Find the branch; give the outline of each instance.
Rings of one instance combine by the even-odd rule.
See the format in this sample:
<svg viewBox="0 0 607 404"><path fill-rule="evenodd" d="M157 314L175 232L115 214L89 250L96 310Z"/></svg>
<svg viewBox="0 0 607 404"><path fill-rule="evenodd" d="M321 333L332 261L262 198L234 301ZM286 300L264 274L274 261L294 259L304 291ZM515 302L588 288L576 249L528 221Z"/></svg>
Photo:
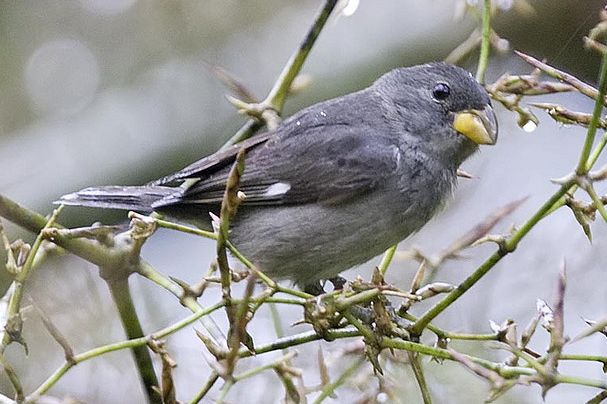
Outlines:
<svg viewBox="0 0 607 404"><path fill-rule="evenodd" d="M134 305L132 300L127 278L119 280L112 280L106 281L110 290L113 299L120 315L121 322L129 340L142 338L144 334ZM162 398L157 390L160 386L158 382L147 346L132 346L132 351L141 381L145 387L147 398L150 403L155 403L162 404Z"/></svg>
<svg viewBox="0 0 607 404"><path fill-rule="evenodd" d="M588 172L586 165L591 152L592 146L594 142L597 129L604 103L607 86L607 52L603 55L600 73L600 82L593 113L592 119L589 126L586 137L583 149L575 172L579 175L584 175Z"/></svg>
<svg viewBox="0 0 607 404"><path fill-rule="evenodd" d="M516 249L521 239L553 208L574 184L565 184L547 200L529 220L519 229L495 252L456 288L424 314L412 325L410 332L414 335L420 336L423 330L431 321L472 287L504 257Z"/></svg>
<svg viewBox="0 0 607 404"><path fill-rule="evenodd" d="M602 99L604 103L606 98L600 98L598 90L590 85L580 80L576 77L570 74L553 67L530 56L519 51L514 51L514 53L523 59L523 60L551 77L569 84L582 94L593 99Z"/></svg>
<svg viewBox="0 0 607 404"><path fill-rule="evenodd" d="M21 303L23 296L23 291L25 283L29 277L34 265L34 261L40 247L44 239L43 230L50 228L54 223L62 209L62 206L55 210L51 216L46 222L38 234L26 259L21 268L16 268L17 272L14 279L13 284L10 288L13 291L8 302L8 307L6 311L6 319L7 323L2 327L2 338L0 348L0 353L3 353L6 347L13 341L17 341L22 342L21 329L22 321L20 315ZM10 326L11 323L15 326Z"/></svg>
<svg viewBox="0 0 607 404"><path fill-rule="evenodd" d="M482 31L481 48L476 76L476 80L483 85L485 81L485 74L487 69L491 45L490 40L491 28L490 24L491 14L491 0L484 0L483 4L482 23Z"/></svg>
<svg viewBox="0 0 607 404"><path fill-rule="evenodd" d="M193 314L186 318L170 326L153 333L146 336L110 344L93 349L73 356L71 360L66 362L60 367L45 381L33 392L26 398L27 402L34 402L56 384L65 373L78 364L107 353L125 349L140 347L145 347L149 340L158 340L166 337L182 329L203 317L223 307L225 303L219 302L203 311Z"/></svg>
<svg viewBox="0 0 607 404"><path fill-rule="evenodd" d="M312 25L298 48L287 62L265 100L258 105L262 110L272 111L276 114L280 115L282 111L285 101L294 80L299 73L307 57L316 41L328 18L335 7L338 0L325 0L324 4L319 10ZM245 140L261 128L262 124L256 119L249 119L237 133L222 146L222 149ZM276 117L272 117L271 121L276 121Z"/></svg>
<svg viewBox="0 0 607 404"><path fill-rule="evenodd" d="M573 176L566 181L560 187L538 210L523 226L513 233L512 237L501 244L496 252L495 252L455 289L419 318L412 326L410 330L412 335L419 336L425 327L437 316L473 286L504 257L516 249L519 243L535 225L547 215L566 203L565 198L577 185L578 177ZM607 54L602 58L600 88L596 98L595 108L592 121L589 127L584 148L581 154L576 173L586 174L592 167L605 146L605 142L600 142L592 151L592 146L604 98L607 85ZM526 60L531 59L540 64L540 62L526 55L516 52ZM567 82L575 86L572 81Z"/></svg>

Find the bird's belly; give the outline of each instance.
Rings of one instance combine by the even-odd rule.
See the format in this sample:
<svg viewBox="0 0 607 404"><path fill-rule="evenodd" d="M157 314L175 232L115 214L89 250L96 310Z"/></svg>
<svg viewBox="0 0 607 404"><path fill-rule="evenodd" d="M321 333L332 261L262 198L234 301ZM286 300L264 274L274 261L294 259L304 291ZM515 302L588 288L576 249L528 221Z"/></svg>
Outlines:
<svg viewBox="0 0 607 404"><path fill-rule="evenodd" d="M263 271L276 279L290 279L303 286L318 280L330 278L349 268L364 263L421 228L429 219L441 202L440 200L421 200L417 198L416 202L406 203L400 208L380 206L376 200L364 198L355 202L335 207L319 205L260 207L240 210L236 216L230 238L237 248ZM387 198L382 198L383 204Z"/></svg>

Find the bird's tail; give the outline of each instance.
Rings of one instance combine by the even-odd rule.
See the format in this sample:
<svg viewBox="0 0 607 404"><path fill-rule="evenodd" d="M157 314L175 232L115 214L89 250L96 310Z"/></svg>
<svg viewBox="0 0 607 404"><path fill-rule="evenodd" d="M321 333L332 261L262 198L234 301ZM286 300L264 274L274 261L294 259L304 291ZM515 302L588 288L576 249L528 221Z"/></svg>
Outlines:
<svg viewBox="0 0 607 404"><path fill-rule="evenodd" d="M151 212L153 204L163 198L173 194L179 192L179 188L160 186L108 186L87 188L80 191L62 196L56 203L65 205L116 209L133 210L145 212Z"/></svg>

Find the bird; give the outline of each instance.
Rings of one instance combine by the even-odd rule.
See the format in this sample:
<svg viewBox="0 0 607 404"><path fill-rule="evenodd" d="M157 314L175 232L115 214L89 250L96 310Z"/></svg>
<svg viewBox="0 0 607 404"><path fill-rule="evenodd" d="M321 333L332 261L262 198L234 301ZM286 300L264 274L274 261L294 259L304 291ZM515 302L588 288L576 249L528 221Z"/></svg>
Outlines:
<svg viewBox="0 0 607 404"><path fill-rule="evenodd" d="M229 173L239 151L244 149L244 171L238 184L242 201L230 224L229 239L236 248L263 272L277 280L289 279L304 290L313 290L323 280L335 278L343 271L367 262L422 228L445 204L457 183L457 168L483 145L493 145L497 142L498 125L488 92L466 70L443 62L433 62L427 64L397 68L384 74L367 88L309 106L284 120L273 130L262 133L196 161L177 172L141 186L111 186L93 187L62 196L57 202L61 204L159 213L204 228L211 228L211 216L219 213Z"/></svg>

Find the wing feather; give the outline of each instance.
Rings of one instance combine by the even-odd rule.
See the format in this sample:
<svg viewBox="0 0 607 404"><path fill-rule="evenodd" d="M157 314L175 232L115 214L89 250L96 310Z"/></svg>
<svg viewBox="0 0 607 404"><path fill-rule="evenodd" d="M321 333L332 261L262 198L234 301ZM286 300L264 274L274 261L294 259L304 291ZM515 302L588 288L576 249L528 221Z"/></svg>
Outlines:
<svg viewBox="0 0 607 404"><path fill-rule="evenodd" d="M369 136L372 128L358 125L354 128L344 124L318 126L305 131L297 136L275 137L261 146L251 149L245 158L245 169L240 181L239 190L245 194L244 205L271 205L302 204L316 202L331 205L339 204L377 188L384 178L397 168L399 152L397 146L386 136ZM172 204L177 202L191 204L217 204L221 203L230 166L226 166L205 178L201 175L188 171L187 178L200 176L200 180L186 189L180 194L173 194L156 203L154 207Z"/></svg>

